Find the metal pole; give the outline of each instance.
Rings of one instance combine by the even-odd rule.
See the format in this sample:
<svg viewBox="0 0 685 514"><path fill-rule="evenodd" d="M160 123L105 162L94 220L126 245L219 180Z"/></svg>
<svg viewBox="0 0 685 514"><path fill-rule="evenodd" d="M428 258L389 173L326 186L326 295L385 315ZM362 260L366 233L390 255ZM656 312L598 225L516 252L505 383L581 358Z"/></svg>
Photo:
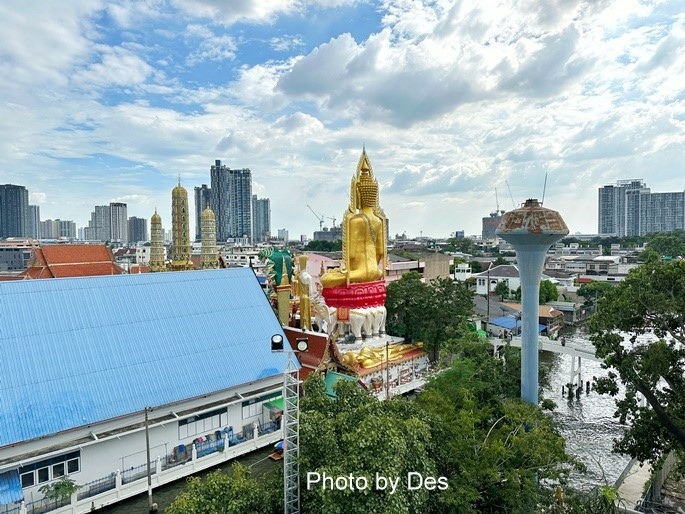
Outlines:
<svg viewBox="0 0 685 514"><path fill-rule="evenodd" d="M386 341L386 391L386 395L385 400L389 399L389 384L390 386L389 379L389 341Z"/></svg>
<svg viewBox="0 0 685 514"><path fill-rule="evenodd" d="M146 446L147 468L148 497L148 502L149 512L151 513L155 511L153 508L151 476L150 453L149 428L148 415L149 407L146 406L144 410L145 418L145 430Z"/></svg>
<svg viewBox="0 0 685 514"><path fill-rule="evenodd" d="M489 296L490 290L490 267L489 267L487 271L487 283L486 287L487 303L487 309L486 330L490 331L489 330L490 318L490 294ZM492 265L492 263L491 262L490 266Z"/></svg>

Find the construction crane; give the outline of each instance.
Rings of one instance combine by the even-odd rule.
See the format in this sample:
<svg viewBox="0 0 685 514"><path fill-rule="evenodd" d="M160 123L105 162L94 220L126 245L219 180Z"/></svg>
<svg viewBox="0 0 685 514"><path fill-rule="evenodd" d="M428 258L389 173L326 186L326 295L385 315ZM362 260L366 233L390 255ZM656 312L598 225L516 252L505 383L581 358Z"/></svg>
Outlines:
<svg viewBox="0 0 685 514"><path fill-rule="evenodd" d="M336 218L334 217L326 217L331 220L332 220L332 228L335 229L336 227Z"/></svg>
<svg viewBox="0 0 685 514"><path fill-rule="evenodd" d="M320 228L319 230L322 231L325 217L316 213L308 203L307 206L310 210L315 216L319 222Z"/></svg>

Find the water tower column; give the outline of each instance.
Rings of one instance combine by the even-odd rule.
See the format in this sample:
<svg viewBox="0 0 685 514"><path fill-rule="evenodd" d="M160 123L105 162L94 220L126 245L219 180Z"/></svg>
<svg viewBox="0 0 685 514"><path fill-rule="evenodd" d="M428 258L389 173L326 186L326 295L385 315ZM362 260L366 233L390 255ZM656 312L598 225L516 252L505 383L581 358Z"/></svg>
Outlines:
<svg viewBox="0 0 685 514"><path fill-rule="evenodd" d="M568 228L558 212L544 208L536 199L528 199L521 208L505 213L496 231L497 236L512 244L516 252L521 284L522 311L521 360L521 398L536 406L538 402L538 354L539 290L541 277L547 250L556 242L569 233Z"/></svg>

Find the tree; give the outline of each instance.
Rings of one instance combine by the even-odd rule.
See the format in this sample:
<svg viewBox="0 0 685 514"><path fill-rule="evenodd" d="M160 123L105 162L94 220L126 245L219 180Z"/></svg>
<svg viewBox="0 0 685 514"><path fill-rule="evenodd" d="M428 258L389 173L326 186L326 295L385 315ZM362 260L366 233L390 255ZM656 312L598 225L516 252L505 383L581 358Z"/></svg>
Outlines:
<svg viewBox="0 0 685 514"><path fill-rule="evenodd" d="M69 498L77 491L79 487L70 477L63 475L57 480L49 484L45 484L38 489L43 494L45 498L52 500L64 500Z"/></svg>
<svg viewBox="0 0 685 514"><path fill-rule="evenodd" d="M404 338L410 342L419 341L422 337L426 308L430 301L430 291L428 285L422 282L418 272L413 271L403 275L399 280L390 283L387 288L385 305L387 310L386 327L388 333Z"/></svg>
<svg viewBox="0 0 685 514"><path fill-rule="evenodd" d="M552 494L544 485L547 481L565 480L575 461L564 451L564 441L552 423L537 407L528 405L519 399L520 388L517 350L506 347L504 360L492 356L489 344L461 339L450 344L456 356L451 368L436 376L417 399L417 404L436 420L431 425L438 473L449 478L449 488L435 498L435 512L449 512L469 514L488 513L535 512L539 504L551 502Z"/></svg>
<svg viewBox="0 0 685 514"><path fill-rule="evenodd" d="M336 400L326 396L322 378L312 374L305 384L305 395L301 403L300 432L302 514L315 513L397 513L432 512L431 503L439 491L420 490L412 491L407 488L408 473L416 473L424 477L437 477L437 469L433 457L435 450L431 435L431 421L416 405L401 398L380 402L353 382L341 381L336 386ZM323 477L351 477L355 480L341 491L336 487L323 487ZM377 476L399 479L395 492L389 487L384 490L378 487Z"/></svg>
<svg viewBox="0 0 685 514"><path fill-rule="evenodd" d="M549 280L542 280L540 284L539 304L542 305L548 302L557 301L559 295L557 287Z"/></svg>
<svg viewBox="0 0 685 514"><path fill-rule="evenodd" d="M653 234L648 237L648 241L646 245L647 249L651 249L655 251L661 256L676 257L685 255L685 234L682 230L670 233L661 233Z"/></svg>
<svg viewBox="0 0 685 514"><path fill-rule="evenodd" d="M338 241L313 240L308 242L303 250L317 252L325 252L342 251L342 241L338 240Z"/></svg>
<svg viewBox="0 0 685 514"><path fill-rule="evenodd" d="M540 306L548 302L557 300L559 295L558 290L552 282L548 280L542 280L540 283L539 295L538 302ZM519 286L514 294L516 300L521 302L521 287Z"/></svg>
<svg viewBox="0 0 685 514"><path fill-rule="evenodd" d="M610 370L606 377L596 379L595 388L600 392L616 396L621 383L625 388L624 398L616 400L617 410L616 415L622 423L629 423L627 430L615 444L616 450L644 461L656 462L673 449L685 453L685 378L682 373L685 359L685 260L662 263L655 259L650 259L640 267L631 271L626 279L610 290L600 299L599 310L591 319L588 326L597 356L604 359L603 366ZM641 408L638 393L645 399L650 408Z"/></svg>
<svg viewBox="0 0 685 514"><path fill-rule="evenodd" d="M582 284L578 289L577 294L585 299L585 304L588 305L599 300L599 298L602 298L607 291L613 288L614 284L608 282L598 281L593 281L591 282Z"/></svg>
<svg viewBox="0 0 685 514"><path fill-rule="evenodd" d="M499 282L498 282L494 290L495 294L500 297L500 300L503 300L509 296L510 292L510 291L509 287L507 283L503 281Z"/></svg>
<svg viewBox="0 0 685 514"><path fill-rule="evenodd" d="M472 271L472 273L477 274L475 273L480 273L484 271L482 266L480 262L478 261L471 261L470 263Z"/></svg>
<svg viewBox="0 0 685 514"><path fill-rule="evenodd" d="M467 320L473 309L473 292L466 284L446 278L437 278L426 284L421 281L420 275L416 272L410 272L388 285L386 301L387 319L386 324L388 333L403 337L410 342L424 341L428 350L432 353L433 360L437 360L441 344L451 338L455 338L467 332Z"/></svg>
<svg viewBox="0 0 685 514"><path fill-rule="evenodd" d="M165 514L277 514L283 512L283 497L282 474L274 473L263 476L258 479L252 477L248 468L239 463L233 463L231 476L220 470L209 473L204 479L197 477L189 477L185 490L165 510Z"/></svg>

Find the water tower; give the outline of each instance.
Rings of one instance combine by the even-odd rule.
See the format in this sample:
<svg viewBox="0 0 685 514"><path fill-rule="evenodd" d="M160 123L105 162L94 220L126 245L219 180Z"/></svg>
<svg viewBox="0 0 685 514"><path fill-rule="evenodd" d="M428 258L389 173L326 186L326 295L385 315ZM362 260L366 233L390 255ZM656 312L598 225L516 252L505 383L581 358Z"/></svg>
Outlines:
<svg viewBox="0 0 685 514"><path fill-rule="evenodd" d="M505 213L496 231L497 236L512 244L516 252L521 283L522 313L521 362L521 397L530 404L538 405L538 345L539 287L546 254L550 247L569 233L567 226L558 212L545 208L535 199L528 199L522 207Z"/></svg>

